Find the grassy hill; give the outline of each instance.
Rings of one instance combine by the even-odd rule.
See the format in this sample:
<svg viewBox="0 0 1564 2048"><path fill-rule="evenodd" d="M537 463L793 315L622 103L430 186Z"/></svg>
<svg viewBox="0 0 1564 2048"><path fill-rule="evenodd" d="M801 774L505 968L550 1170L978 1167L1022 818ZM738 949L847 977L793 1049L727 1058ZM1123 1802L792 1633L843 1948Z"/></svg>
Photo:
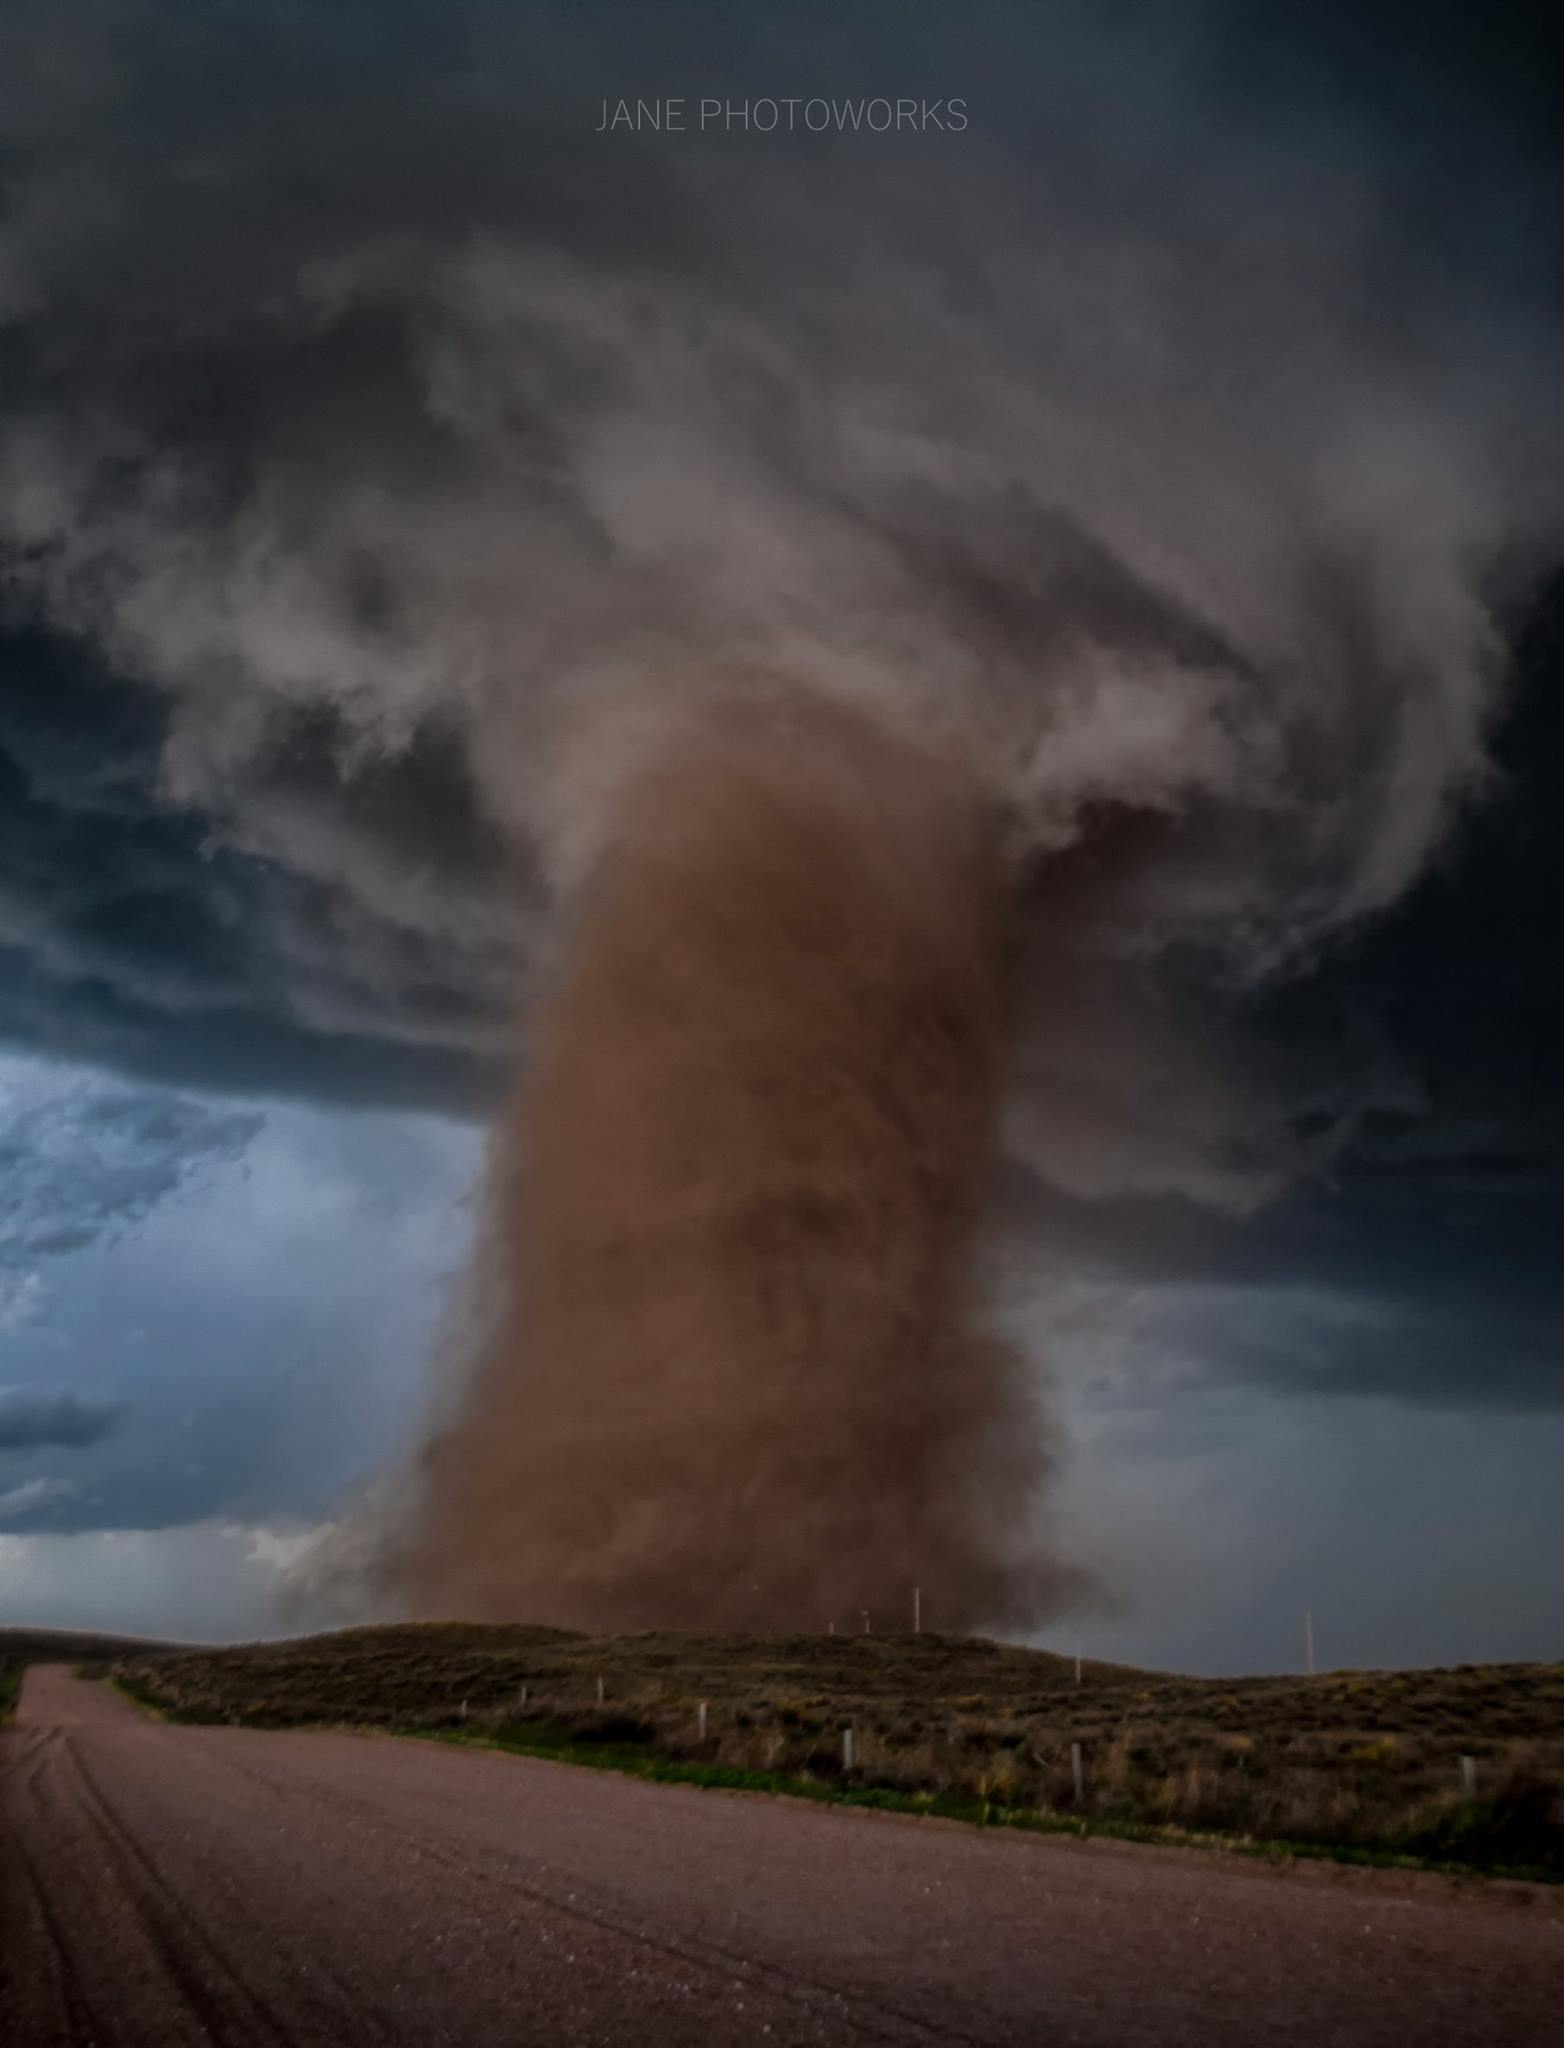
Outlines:
<svg viewBox="0 0 1564 2048"><path fill-rule="evenodd" d="M121 1657L161 1652L175 1647L139 1638L84 1632L0 1628L0 1724L10 1715L25 1667L33 1662L110 1663Z"/></svg>
<svg viewBox="0 0 1564 2048"><path fill-rule="evenodd" d="M97 1632L0 1627L0 1662L23 1666L35 1662L107 1662L123 1656L177 1652L191 1647L147 1638Z"/></svg>
<svg viewBox="0 0 1564 2048"><path fill-rule="evenodd" d="M483 1738L517 1747L821 1791L883 1794L888 1801L999 1815L1052 1815L1100 1827L1212 1831L1362 1854L1389 1853L1564 1877L1564 1664L1492 1665L1428 1671L1336 1672L1313 1678L1198 1679L1085 1661L1077 1684L1073 1659L976 1639L937 1636L727 1636L657 1633L602 1638L545 1628L411 1625L350 1630L291 1642L120 1656L114 1669L129 1688L183 1718L280 1726L327 1722ZM1085 1792L1076 1802L1071 1745L1080 1744ZM1475 1758L1477 1796L1468 1797L1461 1758ZM854 1729L853 1765L843 1767L842 1729Z"/></svg>

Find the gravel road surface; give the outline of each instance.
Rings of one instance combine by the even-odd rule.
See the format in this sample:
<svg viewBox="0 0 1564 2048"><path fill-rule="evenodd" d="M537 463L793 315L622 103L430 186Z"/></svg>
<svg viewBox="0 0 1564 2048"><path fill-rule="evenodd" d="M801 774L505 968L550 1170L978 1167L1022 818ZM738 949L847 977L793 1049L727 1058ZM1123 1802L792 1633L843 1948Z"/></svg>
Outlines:
<svg viewBox="0 0 1564 2048"><path fill-rule="evenodd" d="M184 2048L184 2044L408 2044L408 2048L555 2048L567 2044L1009 2043L1224 2048L1226 2044L1543 2044L1564 2039L1564 1917L1546 1900L1510 1904L1358 1878L1282 1875L1237 1860L1018 1836L651 1784L567 1766L386 1738L161 1725L59 1666L27 1673L15 1727L0 1736L0 2034L6 2048Z"/></svg>

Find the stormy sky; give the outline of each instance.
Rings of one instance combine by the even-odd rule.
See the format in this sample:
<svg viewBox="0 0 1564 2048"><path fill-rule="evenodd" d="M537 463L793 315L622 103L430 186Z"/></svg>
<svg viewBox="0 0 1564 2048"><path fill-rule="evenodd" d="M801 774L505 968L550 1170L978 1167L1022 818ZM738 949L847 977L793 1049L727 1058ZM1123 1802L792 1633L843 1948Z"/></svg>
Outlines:
<svg viewBox="0 0 1564 2048"><path fill-rule="evenodd" d="M1564 288L1558 248L1564 53L1533 11L1123 6L225 6L21 2L0 38L0 1619L220 1636L280 1629L292 1561L407 1451L468 1249L485 1143L556 943L552 907L590 860L645 735L697 717L712 674L777 674L949 751L1003 809L1029 906L1108 817L1135 837L1068 989L1038 987L991 1205L987 1285L1060 1407L1066 1448L1049 1523L1103 1590L1048 1640L1198 1670L1295 1666L1306 1606L1332 1664L1559 1655L1564 1379L1556 1333L1564 1057L1555 893L1564 849ZM771 128L728 107L963 100L965 123ZM606 100L685 101L682 132L597 132Z"/></svg>

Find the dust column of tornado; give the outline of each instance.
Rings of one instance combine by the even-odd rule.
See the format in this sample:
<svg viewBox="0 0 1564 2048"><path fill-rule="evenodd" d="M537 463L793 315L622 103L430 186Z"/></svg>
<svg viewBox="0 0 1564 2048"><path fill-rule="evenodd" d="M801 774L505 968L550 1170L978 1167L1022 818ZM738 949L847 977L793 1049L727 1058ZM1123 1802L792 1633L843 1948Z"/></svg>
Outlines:
<svg viewBox="0 0 1564 2048"><path fill-rule="evenodd" d="M496 1146L478 1269L483 1325L459 1401L425 1450L419 1512L403 1562L404 1596L414 1612L597 1626L820 1626L828 1615L902 1615L914 1582L940 1627L1023 1621L1046 1610L1051 1587L1026 1538L1045 1440L1009 1347L971 1325L970 1259L1004 1078L1011 945L1005 890L991 830L969 791L943 769L848 718L817 711L738 724L643 771L617 806L611 835L569 910L566 941L524 1079Z"/></svg>

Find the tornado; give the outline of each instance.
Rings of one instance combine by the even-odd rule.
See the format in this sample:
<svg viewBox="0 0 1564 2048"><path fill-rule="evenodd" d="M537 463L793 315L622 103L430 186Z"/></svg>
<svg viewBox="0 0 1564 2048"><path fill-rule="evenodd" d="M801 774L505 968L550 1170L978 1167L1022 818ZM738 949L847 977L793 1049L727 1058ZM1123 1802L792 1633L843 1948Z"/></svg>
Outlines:
<svg viewBox="0 0 1564 2048"><path fill-rule="evenodd" d="M1016 947L994 820L959 774L845 713L799 705L704 736L632 776L597 857L563 914L560 954L518 1091L495 1140L461 1396L424 1449L416 1516L399 1561L403 1599L412 1613L600 1628L804 1628L904 1620L916 1584L930 1625L946 1629L1035 1624L1058 1604L1063 1582L1037 1542L1034 1521L1049 1453L1032 1372L975 1317L972 1261L1005 1080Z"/></svg>

